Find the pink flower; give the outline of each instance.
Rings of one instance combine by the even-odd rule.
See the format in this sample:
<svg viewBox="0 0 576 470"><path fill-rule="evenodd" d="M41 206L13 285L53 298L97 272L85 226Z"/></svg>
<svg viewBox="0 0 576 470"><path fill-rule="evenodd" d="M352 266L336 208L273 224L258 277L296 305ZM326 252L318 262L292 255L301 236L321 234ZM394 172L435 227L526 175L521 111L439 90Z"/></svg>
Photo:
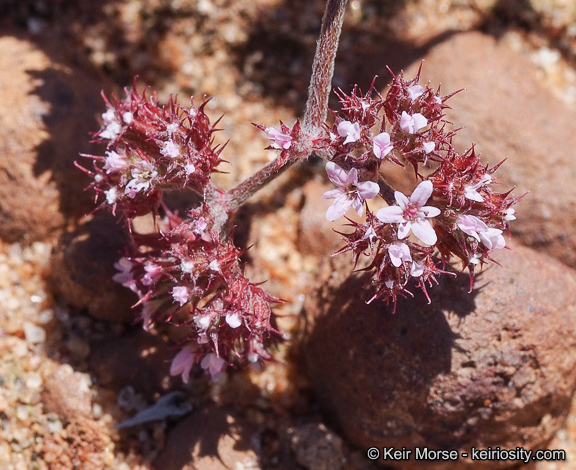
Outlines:
<svg viewBox="0 0 576 470"><path fill-rule="evenodd" d="M420 129L426 126L428 123L427 119L420 113L416 113L412 115L410 115L403 110L401 117L400 124L401 129L406 132L412 134L416 133Z"/></svg>
<svg viewBox="0 0 576 470"><path fill-rule="evenodd" d="M405 262L411 262L412 259L409 247L404 243L399 242L395 242L389 246L388 251L389 256L393 266L398 267Z"/></svg>
<svg viewBox="0 0 576 470"><path fill-rule="evenodd" d="M292 137L289 135L283 133L277 129L272 127L266 127L265 132L268 137L272 142L272 147L279 149L289 149L292 144Z"/></svg>
<svg viewBox="0 0 576 470"><path fill-rule="evenodd" d="M373 140L373 151L375 156L380 159L384 158L393 150L393 146L390 141L390 136L387 132L383 132L376 136Z"/></svg>
<svg viewBox="0 0 576 470"><path fill-rule="evenodd" d="M103 169L106 170L106 173L109 174L112 172L120 171L126 168L128 164L125 158L114 151L106 151L107 157Z"/></svg>
<svg viewBox="0 0 576 470"><path fill-rule="evenodd" d="M457 222L458 227L466 234L475 238L479 242L481 241L480 237L480 233L488 230L488 226L481 220L474 216L468 215L462 215L458 217Z"/></svg>
<svg viewBox="0 0 576 470"><path fill-rule="evenodd" d="M438 216L441 212L438 208L430 206L425 206L433 191L433 185L431 181L426 180L421 182L415 189L409 199L399 191L395 191L395 198L398 206L391 206L381 209L376 213L376 217L381 221L385 223L398 223L398 238L403 239L407 237L411 229L416 237L426 244L431 245L435 244L437 240L437 236L430 222L426 219Z"/></svg>
<svg viewBox="0 0 576 470"><path fill-rule="evenodd" d="M495 249L501 249L505 247L506 243L504 238L502 234L502 230L494 228L491 228L479 234L483 244L490 250Z"/></svg>
<svg viewBox="0 0 576 470"><path fill-rule="evenodd" d="M222 372L225 362L222 358L220 358L214 353L209 353L202 359L201 363L201 367L208 372L213 380L217 380L222 374Z"/></svg>
<svg viewBox="0 0 576 470"><path fill-rule="evenodd" d="M182 306L190 300L190 290L185 286L175 286L172 290L172 294L174 301L178 302L180 306Z"/></svg>
<svg viewBox="0 0 576 470"><path fill-rule="evenodd" d="M481 220L475 216L467 215L461 215L457 221L458 227L466 234L473 237L478 241L483 243L488 249L503 249L506 245L505 239L502 235L502 230L494 228L490 228Z"/></svg>
<svg viewBox="0 0 576 470"><path fill-rule="evenodd" d="M353 123L349 121L343 121L338 124L337 128L338 134L342 137L346 137L344 144L358 141L360 138L360 127L357 122Z"/></svg>
<svg viewBox="0 0 576 470"><path fill-rule="evenodd" d="M136 263L130 262L126 257L122 257L113 265L119 272L113 275L112 278L115 282L119 283L128 288L134 292L138 291L132 270Z"/></svg>
<svg viewBox="0 0 576 470"><path fill-rule="evenodd" d="M158 279L162 273L162 268L156 264L152 263L144 265L145 274L142 279L142 284L148 286L153 285Z"/></svg>
<svg viewBox="0 0 576 470"><path fill-rule="evenodd" d="M326 170L329 178L338 188L325 192L322 197L325 199L335 199L333 203L327 210L326 217L328 221L333 221L344 215L350 207L354 208L360 217L363 213L363 204L364 200L374 198L379 192L379 188L378 184L370 181L358 182L358 176L356 168L352 168L349 173L333 162L326 163Z"/></svg>
<svg viewBox="0 0 576 470"><path fill-rule="evenodd" d="M165 142L164 142L161 148L160 147L160 152L163 156L171 158L176 158L180 156L180 147L172 141L170 140Z"/></svg>
<svg viewBox="0 0 576 470"><path fill-rule="evenodd" d="M424 93L424 88L420 85L414 85L407 90L409 96L412 101L416 100L419 97Z"/></svg>
<svg viewBox="0 0 576 470"><path fill-rule="evenodd" d="M195 352L191 346L186 346L180 350L177 355L173 358L170 369L170 375L175 376L181 374L182 379L184 383L188 384L190 372L195 362L196 356Z"/></svg>
<svg viewBox="0 0 576 470"><path fill-rule="evenodd" d="M414 277L421 277L424 272L424 266L425 268L423 261L414 261L412 262L411 271L411 276Z"/></svg>

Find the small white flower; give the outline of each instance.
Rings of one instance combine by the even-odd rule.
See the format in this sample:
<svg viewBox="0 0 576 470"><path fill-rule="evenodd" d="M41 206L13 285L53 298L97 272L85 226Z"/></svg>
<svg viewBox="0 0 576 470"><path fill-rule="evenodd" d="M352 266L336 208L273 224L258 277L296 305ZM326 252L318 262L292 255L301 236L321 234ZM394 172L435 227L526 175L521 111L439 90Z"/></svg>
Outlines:
<svg viewBox="0 0 576 470"><path fill-rule="evenodd" d="M228 313L225 318L226 322L230 327L235 329L242 325L242 321L240 317L237 313Z"/></svg>
<svg viewBox="0 0 576 470"><path fill-rule="evenodd" d="M133 119L133 115L131 112L127 111L128 112L123 113L122 117L125 124L129 125L132 121Z"/></svg>
<svg viewBox="0 0 576 470"><path fill-rule="evenodd" d="M358 141L360 138L360 125L356 122L353 123L349 121L343 121L338 124L337 128L338 134L342 137L346 137L344 144L346 144Z"/></svg>
<svg viewBox="0 0 576 470"><path fill-rule="evenodd" d="M131 172L132 178L125 187L125 192L130 198L134 198L138 192L148 190L152 181L158 174L152 163L145 161L140 161L136 167L132 168Z"/></svg>
<svg viewBox="0 0 576 470"><path fill-rule="evenodd" d="M122 127L120 123L116 119L116 114L113 108L109 108L106 112L102 114L102 118L106 126L104 130L99 133L99 137L111 140L115 140L122 131Z"/></svg>
<svg viewBox="0 0 576 470"><path fill-rule="evenodd" d="M104 191L106 198L107 203L111 205L115 204L117 200L118 196L118 194L117 187L113 186L115 187L112 187L108 190Z"/></svg>
<svg viewBox="0 0 576 470"><path fill-rule="evenodd" d="M504 218L505 221L511 221L516 219L515 213L515 209L511 208L508 208L506 211Z"/></svg>
<svg viewBox="0 0 576 470"><path fill-rule="evenodd" d="M186 176L188 176L196 171L196 170L195 166L191 163L186 163L185 168Z"/></svg>
<svg viewBox="0 0 576 470"><path fill-rule="evenodd" d="M428 154L432 152L435 148L436 144L435 142L424 142L423 141L422 146L426 154Z"/></svg>
<svg viewBox="0 0 576 470"><path fill-rule="evenodd" d="M180 268L184 274L185 273L189 274L193 273L195 265L195 263L191 261L183 260L181 263Z"/></svg>
<svg viewBox="0 0 576 470"><path fill-rule="evenodd" d="M465 187L464 190L464 194L465 198L478 202L484 201L484 197L477 191L483 186L491 183L492 179L490 175L485 174L479 182L474 185Z"/></svg>
<svg viewBox="0 0 576 470"><path fill-rule="evenodd" d="M414 277L421 277L424 272L425 265L424 265L423 261L414 261L412 262L411 271L411 276Z"/></svg>
<svg viewBox="0 0 576 470"><path fill-rule="evenodd" d="M401 129L406 132L412 134L416 133L419 130L427 125L428 123L427 119L420 113L416 113L412 115L410 115L403 110L401 117L400 124Z"/></svg>

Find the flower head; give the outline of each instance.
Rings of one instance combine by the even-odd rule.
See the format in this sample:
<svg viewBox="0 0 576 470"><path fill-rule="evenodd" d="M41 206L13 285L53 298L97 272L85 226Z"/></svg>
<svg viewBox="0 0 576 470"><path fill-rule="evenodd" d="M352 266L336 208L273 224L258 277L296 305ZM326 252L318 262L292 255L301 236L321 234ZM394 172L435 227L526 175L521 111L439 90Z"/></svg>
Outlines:
<svg viewBox="0 0 576 470"><path fill-rule="evenodd" d="M329 178L338 188L325 192L322 197L325 199L335 199L334 203L327 209L326 217L328 221L333 221L344 215L350 207L354 208L360 217L363 213L363 204L364 200L373 198L378 194L379 190L378 184L370 181L358 182L358 174L356 169L352 168L349 173L333 162L326 163L326 170Z"/></svg>
<svg viewBox="0 0 576 470"><path fill-rule="evenodd" d="M436 243L437 237L435 232L430 222L426 219L438 216L441 212L438 208L430 206L425 206L433 191L433 185L431 181L426 180L421 182L415 189L409 199L405 195L398 191L395 192L395 198L398 205L388 207L381 209L376 213L376 217L381 221L385 223L398 223L398 238L403 239L407 237L410 231L423 242L432 245Z"/></svg>

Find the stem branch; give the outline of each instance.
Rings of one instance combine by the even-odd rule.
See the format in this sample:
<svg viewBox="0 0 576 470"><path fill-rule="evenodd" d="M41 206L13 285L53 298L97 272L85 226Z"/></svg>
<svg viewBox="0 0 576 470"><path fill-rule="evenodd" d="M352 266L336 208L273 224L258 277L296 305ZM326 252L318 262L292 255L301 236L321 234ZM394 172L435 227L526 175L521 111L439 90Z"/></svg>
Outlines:
<svg viewBox="0 0 576 470"><path fill-rule="evenodd" d="M317 44L302 129L297 140L286 154L280 156L268 164L253 175L239 184L228 192L229 210L235 210L253 194L271 181L296 162L307 158L313 151L313 139L317 137L321 126L325 121L328 109L328 104L335 59L344 16L348 0L327 0L320 36Z"/></svg>

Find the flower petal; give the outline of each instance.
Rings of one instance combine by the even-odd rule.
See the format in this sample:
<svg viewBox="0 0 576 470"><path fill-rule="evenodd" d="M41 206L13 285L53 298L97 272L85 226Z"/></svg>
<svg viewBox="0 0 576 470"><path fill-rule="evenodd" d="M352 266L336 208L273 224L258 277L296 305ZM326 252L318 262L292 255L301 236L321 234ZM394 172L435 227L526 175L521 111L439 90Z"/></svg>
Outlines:
<svg viewBox="0 0 576 470"><path fill-rule="evenodd" d="M405 221L401 223L400 223L398 227L398 239L402 239L406 238L409 234L412 224L410 221Z"/></svg>
<svg viewBox="0 0 576 470"><path fill-rule="evenodd" d="M379 192L379 187L377 183L370 181L363 181L365 182L358 183L357 186L358 193L363 200L374 198Z"/></svg>
<svg viewBox="0 0 576 470"><path fill-rule="evenodd" d="M338 165L333 162L327 162L325 168L328 176L331 182L337 186L341 187L347 184L348 173Z"/></svg>
<svg viewBox="0 0 576 470"><path fill-rule="evenodd" d="M426 203L432 194L433 189L433 185L431 181L425 180L420 183L414 190L410 198L410 202L411 202L421 207Z"/></svg>
<svg viewBox="0 0 576 470"><path fill-rule="evenodd" d="M429 245L434 245L437 240L437 235L429 221L423 219L419 219L412 224L412 230L415 236L425 243Z"/></svg>
<svg viewBox="0 0 576 470"><path fill-rule="evenodd" d="M398 206L390 206L377 210L376 216L381 222L388 223L399 223L404 221L403 214L403 210Z"/></svg>
<svg viewBox="0 0 576 470"><path fill-rule="evenodd" d="M351 199L344 197L337 197L332 204L328 209L326 214L326 218L328 221L332 221L336 220L344 215L352 205L353 201Z"/></svg>

